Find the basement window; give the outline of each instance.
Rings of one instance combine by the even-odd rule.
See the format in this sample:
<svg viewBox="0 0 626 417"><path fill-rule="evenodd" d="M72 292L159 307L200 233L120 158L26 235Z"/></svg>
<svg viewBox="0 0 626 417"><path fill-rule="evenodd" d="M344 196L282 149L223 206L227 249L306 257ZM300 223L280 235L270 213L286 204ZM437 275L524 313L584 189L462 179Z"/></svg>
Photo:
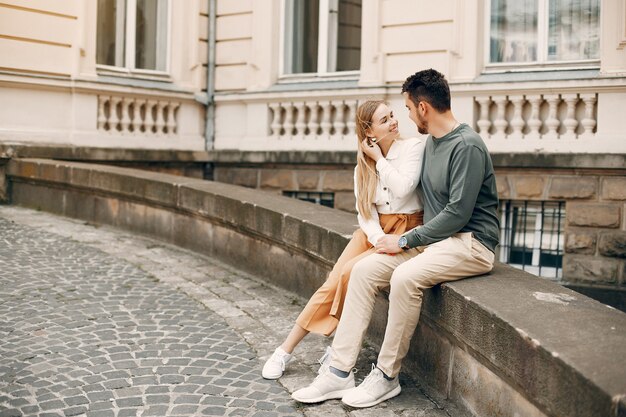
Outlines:
<svg viewBox="0 0 626 417"><path fill-rule="evenodd" d="M312 192L290 191L283 191L283 195L287 197L295 198L300 200L322 205L327 207L334 208L334 193L322 192Z"/></svg>
<svg viewBox="0 0 626 417"><path fill-rule="evenodd" d="M499 253L499 260L510 265L538 276L549 278L556 280L562 278L562 265L564 242L565 202L561 201L521 201L503 200L500 208L501 222L501 231Z"/></svg>

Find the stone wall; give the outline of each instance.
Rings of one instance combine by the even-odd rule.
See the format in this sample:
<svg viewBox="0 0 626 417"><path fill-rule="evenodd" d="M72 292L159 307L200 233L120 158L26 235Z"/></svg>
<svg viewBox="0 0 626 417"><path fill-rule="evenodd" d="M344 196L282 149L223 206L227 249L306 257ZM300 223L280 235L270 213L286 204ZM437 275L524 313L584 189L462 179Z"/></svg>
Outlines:
<svg viewBox="0 0 626 417"><path fill-rule="evenodd" d="M626 157L622 155L598 155L554 154L550 155L518 154L493 154L500 200L561 201L566 202L565 248L562 284L626 311ZM284 191L334 192L335 196L335 208L350 212L355 212L355 199L353 191L353 171L356 161L354 153L298 152L253 152L213 151L208 154L213 164L213 179L222 182L270 191L280 195Z"/></svg>
<svg viewBox="0 0 626 417"><path fill-rule="evenodd" d="M616 365L626 354L626 315L556 284L499 263L491 274L438 286L425 293L422 315L403 369L416 374L436 399L453 401L476 416L575 417L605 416L626 417L626 378L621 367ZM237 264L274 284L308 297L322 282L356 226L353 215L241 187L176 176L101 165L54 161L12 159L7 168L12 203L150 235ZM373 342L380 342L386 319L387 299L379 296L371 327Z"/></svg>

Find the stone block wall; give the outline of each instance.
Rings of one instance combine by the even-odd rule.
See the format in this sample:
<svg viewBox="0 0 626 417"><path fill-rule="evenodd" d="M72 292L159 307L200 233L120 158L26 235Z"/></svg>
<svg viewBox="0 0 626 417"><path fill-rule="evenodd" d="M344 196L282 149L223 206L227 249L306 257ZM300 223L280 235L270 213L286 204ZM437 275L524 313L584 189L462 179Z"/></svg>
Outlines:
<svg viewBox="0 0 626 417"><path fill-rule="evenodd" d="M622 155L568 155L498 154L493 156L500 200L565 201L566 220L564 233L563 284L626 311L626 158ZM213 165L213 179L216 181L265 190L277 194L287 191L333 192L335 197L335 208L355 213L355 199L353 191L353 170L356 163L355 154L348 152L338 153L310 152L306 154L293 152L234 152L214 151L208 153Z"/></svg>
<svg viewBox="0 0 626 417"><path fill-rule="evenodd" d="M251 167L231 167L218 165L213 170L213 180L226 183L259 189L280 195L285 191L322 192L330 192L334 194L334 208L349 212L355 212L355 206L356 202L353 189L353 168L330 166L331 165L313 167L303 166Z"/></svg>
<svg viewBox="0 0 626 417"><path fill-rule="evenodd" d="M499 195L501 199L539 201L564 201L566 214L564 236L563 278L561 283L624 309L624 300L626 292L626 176L626 170L610 170L586 169L570 170L566 168L548 167L541 169L523 170L498 167L497 171ZM610 291L617 291L622 295L609 294Z"/></svg>

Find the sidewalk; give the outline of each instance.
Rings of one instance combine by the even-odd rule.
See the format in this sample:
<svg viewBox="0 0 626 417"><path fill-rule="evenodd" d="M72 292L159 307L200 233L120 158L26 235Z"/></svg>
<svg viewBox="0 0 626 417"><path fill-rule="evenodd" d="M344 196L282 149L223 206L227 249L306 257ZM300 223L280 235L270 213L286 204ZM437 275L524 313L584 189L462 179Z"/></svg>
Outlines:
<svg viewBox="0 0 626 417"><path fill-rule="evenodd" d="M291 400L289 393L309 383L316 376L318 359L330 340L316 335L308 336L295 352L296 358L280 381L266 381L259 376L262 364L289 331L305 300L288 292L265 284L251 276L213 259L150 239L107 227L100 227L18 207L0 206L0 416L193 416L197 415L274 417L291 416L404 416L443 417L451 415L424 396L417 385L407 377L401 376L403 394L370 410L351 410L334 401L306 407ZM374 349L367 347L362 351L357 382L365 377L376 357Z"/></svg>

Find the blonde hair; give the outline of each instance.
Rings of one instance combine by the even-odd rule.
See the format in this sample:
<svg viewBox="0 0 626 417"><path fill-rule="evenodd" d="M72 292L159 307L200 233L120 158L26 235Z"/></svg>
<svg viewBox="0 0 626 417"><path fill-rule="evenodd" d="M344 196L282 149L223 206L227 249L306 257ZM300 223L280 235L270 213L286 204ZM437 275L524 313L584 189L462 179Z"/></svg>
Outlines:
<svg viewBox="0 0 626 417"><path fill-rule="evenodd" d="M375 199L378 179L375 167L375 161L364 154L362 142L367 138L367 130L372 127L373 116L375 112L381 104L387 104L382 100L369 100L358 106L355 119L356 125L355 129L357 136L357 164L356 175L357 197L357 208L360 214L366 219L371 219L371 206Z"/></svg>

